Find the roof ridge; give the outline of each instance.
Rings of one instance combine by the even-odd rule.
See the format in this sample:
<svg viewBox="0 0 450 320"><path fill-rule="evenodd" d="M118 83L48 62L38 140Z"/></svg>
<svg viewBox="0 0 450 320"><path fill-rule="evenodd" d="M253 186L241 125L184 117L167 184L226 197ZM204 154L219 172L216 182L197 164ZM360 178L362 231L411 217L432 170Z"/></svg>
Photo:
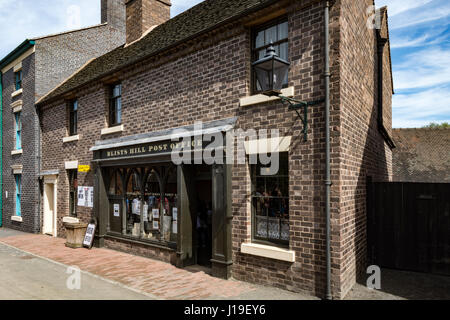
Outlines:
<svg viewBox="0 0 450 320"><path fill-rule="evenodd" d="M108 23L106 22L104 23L102 23L84 27L83 28L75 29L68 30L57 33L50 34L42 36L36 37L29 39L34 41L36 40L39 40L51 37L53 37L70 33L82 31L93 28L95 28L107 25Z"/></svg>

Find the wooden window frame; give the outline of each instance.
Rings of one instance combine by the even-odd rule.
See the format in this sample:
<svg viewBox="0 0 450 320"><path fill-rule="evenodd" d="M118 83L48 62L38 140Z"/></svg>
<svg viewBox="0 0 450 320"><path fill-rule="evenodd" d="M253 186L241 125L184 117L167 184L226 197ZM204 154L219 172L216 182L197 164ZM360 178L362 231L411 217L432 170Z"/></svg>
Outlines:
<svg viewBox="0 0 450 320"><path fill-rule="evenodd" d="M289 248L290 240L270 239L268 234L266 238L258 237L256 235L256 230L257 226L256 221L256 209L254 203L254 199L260 199L264 198L269 199L282 199L288 202L288 221L290 224L290 209L289 202L290 198L289 193L289 152L281 152L286 153L287 157L287 174L285 175L278 174L267 177L272 177L283 178L287 179L286 184L288 188L288 196L276 197L268 196L255 196L256 186L256 179L259 177L263 177L258 174L254 174L258 165L250 165L251 196L251 216L252 234L251 232L252 243L254 243L272 246L279 247L284 249ZM280 217L280 236L281 234L281 224L282 220ZM269 218L268 214L266 217Z"/></svg>
<svg viewBox="0 0 450 320"><path fill-rule="evenodd" d="M272 20L264 24L260 25L256 27L251 30L251 64L259 59L258 52L259 51L266 49L271 45L269 44L259 47L255 47L256 43L256 38L259 32L281 24L287 22L288 24L288 37L284 39L274 42L273 45L275 46L288 42L288 56L289 54L289 21L286 15L273 20ZM261 93L261 90L257 90L256 77L255 72L253 66L251 66L251 88L252 94L257 94ZM287 88L289 85L288 83L283 85L283 88ZM277 30L278 33L278 27Z"/></svg>
<svg viewBox="0 0 450 320"><path fill-rule="evenodd" d="M78 181L78 173L76 169L72 170L68 170L69 188L69 216L76 217L77 217L77 199L78 191L77 193Z"/></svg>
<svg viewBox="0 0 450 320"><path fill-rule="evenodd" d="M15 212L15 216L20 217L21 217L21 208L22 188L22 175L20 174L16 174L15 176L14 174L16 188L15 197L16 207Z"/></svg>
<svg viewBox="0 0 450 320"><path fill-rule="evenodd" d="M22 127L21 112L17 112L16 114L15 112L15 127L16 139L15 150L22 150Z"/></svg>
<svg viewBox="0 0 450 320"><path fill-rule="evenodd" d="M109 89L109 99L108 120L108 127L113 127L120 126L122 123L122 85L121 83L117 83L112 85L111 85ZM117 119L118 111L116 107L116 101L120 99L120 123ZM118 85L120 88L120 94L116 96L114 94L115 89Z"/></svg>
<svg viewBox="0 0 450 320"><path fill-rule="evenodd" d="M74 136L78 134L78 111L79 107L78 100L74 99L75 100L71 100L68 104L68 130L69 136ZM75 110L75 106L76 104L76 108Z"/></svg>
<svg viewBox="0 0 450 320"><path fill-rule="evenodd" d="M16 91L22 89L23 87L23 75L22 70L20 70L14 73L15 79L15 89Z"/></svg>

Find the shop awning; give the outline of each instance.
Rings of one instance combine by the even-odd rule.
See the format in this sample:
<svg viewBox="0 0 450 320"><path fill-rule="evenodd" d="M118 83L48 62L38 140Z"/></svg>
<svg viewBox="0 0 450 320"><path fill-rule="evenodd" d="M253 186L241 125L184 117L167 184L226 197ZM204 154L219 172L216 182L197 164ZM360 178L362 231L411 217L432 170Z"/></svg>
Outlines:
<svg viewBox="0 0 450 320"><path fill-rule="evenodd" d="M192 125L165 130L118 138L106 140L97 141L90 151L95 151L111 149L149 143L187 137L192 137L217 133L220 132L225 132L234 128L237 121L237 117L230 118L204 123L202 123L200 131L198 125Z"/></svg>

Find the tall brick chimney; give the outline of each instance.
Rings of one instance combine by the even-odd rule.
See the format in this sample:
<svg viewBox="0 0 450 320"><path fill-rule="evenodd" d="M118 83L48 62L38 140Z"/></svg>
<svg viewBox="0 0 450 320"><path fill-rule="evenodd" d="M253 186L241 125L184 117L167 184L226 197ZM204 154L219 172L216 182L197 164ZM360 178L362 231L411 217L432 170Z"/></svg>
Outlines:
<svg viewBox="0 0 450 320"><path fill-rule="evenodd" d="M126 43L128 44L140 38L149 28L163 23L170 19L170 10L171 4L170 0L125 0L126 6Z"/></svg>
<svg viewBox="0 0 450 320"><path fill-rule="evenodd" d="M125 32L126 24L126 11L125 0L101 0L101 23L106 23L115 29L120 30Z"/></svg>

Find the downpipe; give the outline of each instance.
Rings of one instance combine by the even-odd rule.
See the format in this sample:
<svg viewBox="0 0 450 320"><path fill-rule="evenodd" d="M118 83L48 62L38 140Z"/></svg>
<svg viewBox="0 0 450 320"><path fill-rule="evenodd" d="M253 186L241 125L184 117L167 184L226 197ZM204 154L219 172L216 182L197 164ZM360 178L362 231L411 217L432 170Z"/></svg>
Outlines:
<svg viewBox="0 0 450 320"><path fill-rule="evenodd" d="M330 2L327 0L325 10L325 120L326 142L326 177L325 181L326 193L326 300L332 300L331 285L331 237L330 226L331 228L330 219L330 202L331 186L332 184L331 179L330 156L330 75L331 77L329 60L330 56L329 35L329 14Z"/></svg>

